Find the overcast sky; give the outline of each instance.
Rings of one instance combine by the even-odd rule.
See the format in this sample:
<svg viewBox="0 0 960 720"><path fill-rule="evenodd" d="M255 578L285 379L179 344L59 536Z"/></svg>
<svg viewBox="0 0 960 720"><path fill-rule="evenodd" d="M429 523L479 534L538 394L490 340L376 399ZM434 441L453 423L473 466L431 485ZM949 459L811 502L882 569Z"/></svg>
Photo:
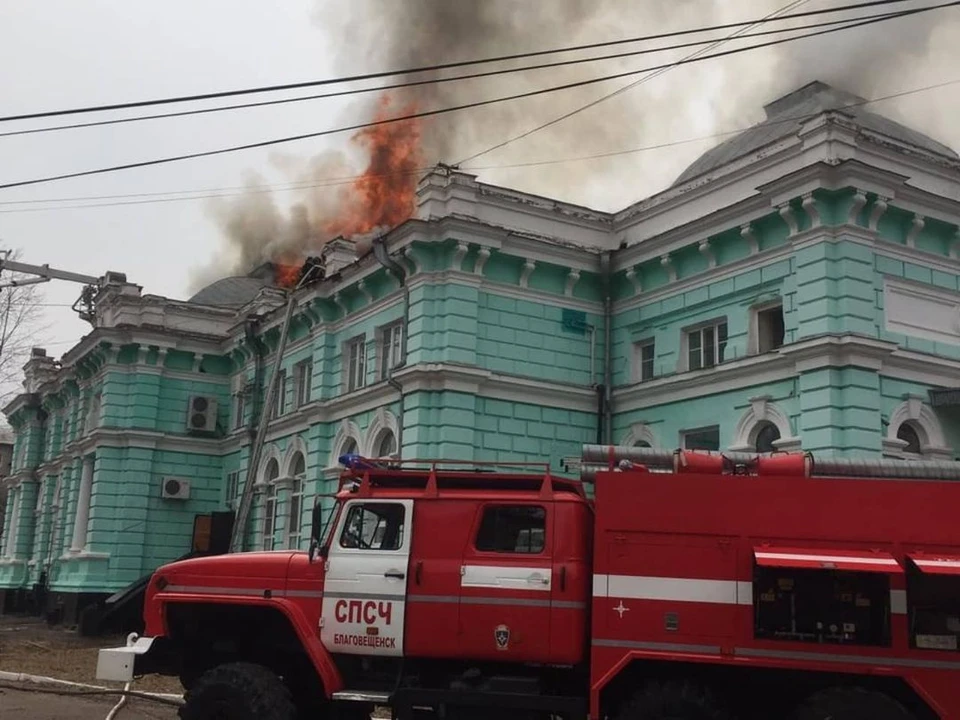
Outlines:
<svg viewBox="0 0 960 720"><path fill-rule="evenodd" d="M354 36L335 21L339 14L368 12L383 0L285 0L280 4L251 0L171 0L156 2L48 0L42 3L0 2L0 115L290 82L385 69L368 46L376 38ZM169 201L172 192L212 189L230 193L255 171L272 184L291 181L276 169L276 151L295 159L346 146L349 135L337 136L285 145L275 151L259 150L0 192L0 248L22 248L25 261L96 275L111 269L124 272L146 292L184 299L191 289L191 274L218 256L224 241L203 200ZM570 128L578 137L548 135L514 144L477 162L480 167L577 153L591 128L614 123L632 132L600 132L584 146L597 153L698 137L762 119L761 104L810 79L780 58L757 53L673 71L621 98L580 116ZM275 107L0 138L0 183L248 142L333 127L349 118L349 103L324 100ZM485 169L480 178L612 211L666 187L684 167L715 141L703 141L638 155L620 156L601 167L589 161L535 169ZM621 26L610 14L581 24L568 36L532 34L517 51L553 47L574 39L585 42L690 26L699 22L754 18L788 1L677 0L684 13L654 13L635 28ZM900 61L898 72L875 73L867 88L848 88L877 95L960 78L955 8L924 30L919 59ZM960 143L956 114L959 86L951 86L923 99L915 95L874 108L928 132L956 148ZM45 346L58 357L90 329L69 310L81 286L55 281L44 288ZM826 47L836 50L836 65L851 65L841 54L866 38L875 47L889 42L861 35L818 48L821 61ZM586 102L617 86L607 85L569 93L568 103ZM1 124L0 132L63 122L58 120ZM803 10L841 3L807 0ZM69 210L78 203L104 206ZM868 51L860 61L875 66Z"/></svg>

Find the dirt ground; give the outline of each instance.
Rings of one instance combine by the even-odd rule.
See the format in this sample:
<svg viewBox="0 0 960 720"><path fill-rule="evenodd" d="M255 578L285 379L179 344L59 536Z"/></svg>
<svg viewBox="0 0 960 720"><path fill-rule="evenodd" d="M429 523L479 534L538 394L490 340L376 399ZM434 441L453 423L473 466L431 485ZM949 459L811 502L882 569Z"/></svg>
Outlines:
<svg viewBox="0 0 960 720"><path fill-rule="evenodd" d="M9 616L0 616L0 671L14 672L45 676L74 682L110 686L96 679L97 652L100 648L125 645L125 637L84 638L72 631L49 627L41 619ZM183 692L178 679L160 676L147 676L135 682L133 689L146 692L169 693L179 694Z"/></svg>
<svg viewBox="0 0 960 720"><path fill-rule="evenodd" d="M0 687L0 718L23 720L104 720L117 699L89 699L85 697L63 696L12 689L4 685ZM177 709L138 700L132 700L116 714L117 720L177 720Z"/></svg>

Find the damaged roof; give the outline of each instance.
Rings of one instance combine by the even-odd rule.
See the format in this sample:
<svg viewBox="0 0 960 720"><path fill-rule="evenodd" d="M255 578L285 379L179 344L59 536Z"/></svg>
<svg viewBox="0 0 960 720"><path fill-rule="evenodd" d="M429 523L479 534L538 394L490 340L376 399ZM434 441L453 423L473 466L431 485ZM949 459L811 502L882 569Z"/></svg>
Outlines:
<svg viewBox="0 0 960 720"><path fill-rule="evenodd" d="M261 276L238 276L223 278L205 287L199 291L188 300L189 303L198 304L216 307L238 308L243 306L252 300L262 288L272 284L270 280Z"/></svg>

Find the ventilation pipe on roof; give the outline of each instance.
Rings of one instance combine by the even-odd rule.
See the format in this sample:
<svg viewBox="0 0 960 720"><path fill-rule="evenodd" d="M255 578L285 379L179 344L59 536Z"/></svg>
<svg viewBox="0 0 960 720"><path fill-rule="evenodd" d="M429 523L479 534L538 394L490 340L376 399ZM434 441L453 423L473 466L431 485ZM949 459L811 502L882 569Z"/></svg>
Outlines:
<svg viewBox="0 0 960 720"><path fill-rule="evenodd" d="M407 357L407 344L409 317L409 289L406 283L406 272L402 266L391 257L387 249L384 236L380 235L372 241L372 247L375 258L387 271L396 277L403 293L403 300L400 360L397 366L402 367L406 365ZM402 457L403 442L405 393L402 385L394 376L394 366L388 363L386 370L386 379L389 385L398 391L399 407L397 416L398 428L398 436L396 440L398 457Z"/></svg>

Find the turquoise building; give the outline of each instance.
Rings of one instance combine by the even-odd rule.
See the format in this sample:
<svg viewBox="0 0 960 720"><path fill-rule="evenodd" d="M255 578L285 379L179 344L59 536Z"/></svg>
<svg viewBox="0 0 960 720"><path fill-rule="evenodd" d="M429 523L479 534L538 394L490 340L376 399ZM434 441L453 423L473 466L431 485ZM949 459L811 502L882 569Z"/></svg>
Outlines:
<svg viewBox="0 0 960 720"><path fill-rule="evenodd" d="M247 549L304 548L313 498L335 488L338 455L351 451L377 456L547 462L557 471L588 442L763 451L804 449L817 455L955 459L960 438L960 318L960 160L954 150L873 112L863 100L816 82L766 105L767 120L707 152L662 193L611 214L482 183L471 175L442 165L421 178L415 215L371 244L337 239L320 250L324 276L294 292L295 310L282 360L278 399L269 409L262 402L281 334L287 291L275 285L271 266L212 284L187 301L149 295L120 276L103 285L95 299L95 328L59 360L37 349L25 369L24 392L4 409L16 436L0 556L0 584L11 607L40 590L68 621L86 604L122 589L159 565L190 551L196 517L236 509L257 424L265 411L270 416L246 537Z"/></svg>

